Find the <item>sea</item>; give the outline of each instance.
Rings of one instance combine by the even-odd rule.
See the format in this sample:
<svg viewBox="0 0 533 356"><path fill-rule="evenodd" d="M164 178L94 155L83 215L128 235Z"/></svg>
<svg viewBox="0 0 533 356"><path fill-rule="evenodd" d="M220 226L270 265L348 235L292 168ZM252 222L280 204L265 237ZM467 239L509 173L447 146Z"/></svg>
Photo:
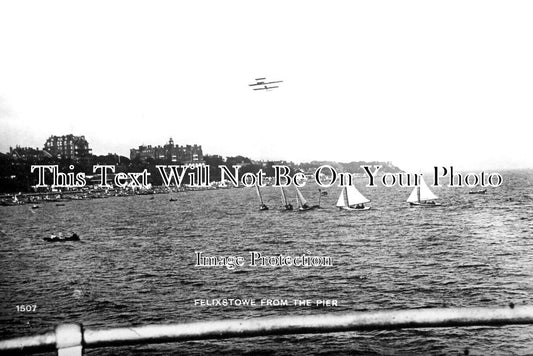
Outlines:
<svg viewBox="0 0 533 356"><path fill-rule="evenodd" d="M261 194L270 211L260 211L255 188L241 188L182 192L171 195L159 194L70 201L61 207L53 203L41 204L39 210L27 205L0 208L0 339L43 333L62 323L77 322L90 329L273 316L336 314L343 315L350 312L445 307L504 307L510 305L533 305L533 170L502 171L503 184L480 195L468 194L468 187L430 187L444 205L433 208L410 208L406 202L411 187L365 187L365 180L355 180L358 190L370 200L371 210L360 212L339 211L335 205L341 190L338 186L325 189L327 196L320 196L317 185L309 182L301 191L311 204L320 203L321 208L307 212L281 212L280 188L264 187ZM277 336L124 346L85 350L85 355L349 355L442 355L533 355L533 326L521 326L432 328ZM334 265L327 267L255 267L247 265L236 268L195 266L198 251L210 256L248 256L253 251L269 256L284 255L330 256ZM335 300L338 306L296 305L261 305L260 300ZM256 306L217 306L195 305L196 300L231 299L255 299ZM49 243L42 238L59 233L80 235L80 242ZM296 205L294 190L289 186L287 196ZM35 305L35 310L20 311L20 305Z"/></svg>

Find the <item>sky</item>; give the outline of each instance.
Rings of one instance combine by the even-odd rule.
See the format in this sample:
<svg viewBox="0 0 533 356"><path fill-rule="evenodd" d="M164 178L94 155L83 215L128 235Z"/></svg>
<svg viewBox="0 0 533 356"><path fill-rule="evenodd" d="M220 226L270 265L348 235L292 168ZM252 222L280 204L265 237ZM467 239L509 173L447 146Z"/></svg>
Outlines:
<svg viewBox="0 0 533 356"><path fill-rule="evenodd" d="M49 135L85 135L94 154L118 153L129 157L129 149L143 144L164 145L171 136L177 144L202 144L204 154L243 155L255 159L295 161L328 160L342 161L371 160L391 161L405 170L423 170L438 166L453 166L459 169L533 168L530 122L533 116L533 2L525 1L254 1L0 1L0 153L16 145L42 148ZM248 85L261 77L284 82L272 91L255 91Z"/></svg>

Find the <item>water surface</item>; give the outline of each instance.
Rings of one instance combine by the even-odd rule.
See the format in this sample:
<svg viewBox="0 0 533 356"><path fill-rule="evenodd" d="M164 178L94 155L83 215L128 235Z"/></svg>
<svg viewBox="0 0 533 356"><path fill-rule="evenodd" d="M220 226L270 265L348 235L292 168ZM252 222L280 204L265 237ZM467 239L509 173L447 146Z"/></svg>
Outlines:
<svg viewBox="0 0 533 356"><path fill-rule="evenodd" d="M364 187L363 180L357 182L358 189L371 200L372 209L365 212L340 212L334 206L341 188L331 188L321 200L322 209L303 213L277 211L281 203L279 190L270 186L261 191L270 211L258 211L257 194L251 188L179 193L177 202L169 202L169 195L138 196L68 202L64 207L46 203L34 211L28 206L0 207L1 238L0 257L0 334L3 339L48 331L61 322L81 322L89 328L295 314L343 313L351 311L431 307L467 307L533 304L533 175L531 171L504 172L504 185L489 189L486 195L468 195L465 188L432 188L442 199L444 207L428 209L409 208L405 202L410 192L409 188ZM90 350L86 354L144 354L165 355L179 352L187 354L311 354L462 354L466 348L472 354L533 354L533 326L452 328L326 334L193 342ZM248 255L251 250L268 255L319 255L332 257L335 266L328 268L254 268L247 266L236 269L194 267L196 250L215 255ZM292 306L218 307L194 307L194 300L215 298L278 299L335 299L340 306L327 308ZM82 238L82 242L48 243L41 238L60 231L67 235L75 231ZM317 187L311 183L301 191L314 205L318 200ZM37 310L28 314L15 311L18 304L36 304ZM288 193L295 204L294 191Z"/></svg>

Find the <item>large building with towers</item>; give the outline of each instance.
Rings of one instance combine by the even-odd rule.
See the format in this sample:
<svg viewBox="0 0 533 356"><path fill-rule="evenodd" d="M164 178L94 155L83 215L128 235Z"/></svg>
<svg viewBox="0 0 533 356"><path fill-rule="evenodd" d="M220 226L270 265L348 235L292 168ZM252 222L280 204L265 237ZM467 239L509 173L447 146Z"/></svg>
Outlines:
<svg viewBox="0 0 533 356"><path fill-rule="evenodd" d="M130 151L130 159L137 159L146 160L150 158L158 160L165 160L176 163L188 164L203 163L203 154L201 145L183 145L185 146L175 145L173 139L170 138L168 143L162 146L141 145L137 148L132 148Z"/></svg>

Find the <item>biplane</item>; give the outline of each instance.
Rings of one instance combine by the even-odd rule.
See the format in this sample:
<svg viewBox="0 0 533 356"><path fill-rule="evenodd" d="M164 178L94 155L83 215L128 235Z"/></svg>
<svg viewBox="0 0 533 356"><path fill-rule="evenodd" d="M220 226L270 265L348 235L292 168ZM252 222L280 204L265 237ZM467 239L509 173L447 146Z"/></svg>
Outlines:
<svg viewBox="0 0 533 356"><path fill-rule="evenodd" d="M268 82L267 83L266 78L257 78L255 79L256 83L250 84L248 85L251 86L258 86L257 88L253 88L253 90L269 90L277 88L279 88L279 86L272 86L271 84L281 83L283 81L272 81Z"/></svg>

